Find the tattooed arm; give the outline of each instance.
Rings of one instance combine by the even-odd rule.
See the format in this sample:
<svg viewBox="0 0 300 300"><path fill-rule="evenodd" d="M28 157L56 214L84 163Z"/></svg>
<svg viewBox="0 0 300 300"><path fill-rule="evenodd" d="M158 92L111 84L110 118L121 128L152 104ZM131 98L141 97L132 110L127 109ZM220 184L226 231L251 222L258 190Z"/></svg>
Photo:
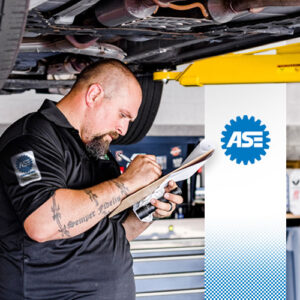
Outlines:
<svg viewBox="0 0 300 300"><path fill-rule="evenodd" d="M29 237L39 242L43 242L56 239L69 238L82 233L88 230L115 209L125 197L158 178L161 173L160 168L153 159L152 156L145 155L138 157L133 161L127 171L116 179L103 182L97 185L84 190L60 189L56 190L52 197L49 199L29 216L27 218L24 223L24 228Z"/></svg>
<svg viewBox="0 0 300 300"><path fill-rule="evenodd" d="M28 235L33 239L40 242L56 239L67 238L77 235L87 230L93 226L118 206L121 200L127 196L127 189L124 184L117 181L117 179L112 181L107 181L85 190L58 189L51 198L35 211L25 220L24 227ZM121 183L122 188L118 187Z"/></svg>

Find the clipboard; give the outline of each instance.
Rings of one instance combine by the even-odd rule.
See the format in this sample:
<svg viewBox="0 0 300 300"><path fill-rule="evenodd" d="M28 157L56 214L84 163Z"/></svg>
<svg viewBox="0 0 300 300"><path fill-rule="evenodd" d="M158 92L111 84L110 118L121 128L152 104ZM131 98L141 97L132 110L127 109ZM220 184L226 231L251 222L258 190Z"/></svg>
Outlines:
<svg viewBox="0 0 300 300"><path fill-rule="evenodd" d="M212 155L215 149L203 139L181 165L180 167L167 174L148 185L139 190L122 200L121 204L114 210L113 210L109 216L110 218L121 212L126 209L132 206L138 202L150 196L159 190L164 191L163 189L167 186L169 181L173 180L176 182L184 180L190 177L198 171L207 161Z"/></svg>

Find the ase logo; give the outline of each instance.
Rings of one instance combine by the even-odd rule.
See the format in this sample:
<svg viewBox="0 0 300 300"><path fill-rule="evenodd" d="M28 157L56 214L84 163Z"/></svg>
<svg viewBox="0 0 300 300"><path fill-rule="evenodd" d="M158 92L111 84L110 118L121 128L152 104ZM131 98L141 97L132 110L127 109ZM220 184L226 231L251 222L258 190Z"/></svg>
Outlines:
<svg viewBox="0 0 300 300"><path fill-rule="evenodd" d="M234 161L234 159L239 165L242 161L246 166L250 161L251 165L255 163L255 159L260 160L262 156L266 154L265 149L269 149L268 143L270 142L269 133L266 129L266 126L261 124L261 120L256 120L252 115L250 118L245 114L242 119L239 115L235 120L230 120L230 124L226 124L225 128L226 130L221 132L223 136L221 139L222 144L222 148L226 150L224 155L230 156L230 160Z"/></svg>
<svg viewBox="0 0 300 300"><path fill-rule="evenodd" d="M21 155L16 161L16 167L20 172L25 173L29 172L32 168L33 164L31 158L29 156L25 155Z"/></svg>

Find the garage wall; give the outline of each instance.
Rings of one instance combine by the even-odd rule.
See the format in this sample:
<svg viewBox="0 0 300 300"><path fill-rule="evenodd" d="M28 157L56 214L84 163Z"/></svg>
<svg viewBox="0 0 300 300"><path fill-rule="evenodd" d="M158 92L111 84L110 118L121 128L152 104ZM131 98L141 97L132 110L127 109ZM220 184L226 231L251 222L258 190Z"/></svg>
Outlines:
<svg viewBox="0 0 300 300"><path fill-rule="evenodd" d="M164 86L164 87L161 105L153 127L149 134L162 136L163 135L204 135L204 88L198 87L182 87L176 82L170 82ZM10 124L15 120L30 112L37 110L40 106L46 97L52 100L57 101L63 97L59 95L50 95L36 94L33 90L22 94L0 96L0 133Z"/></svg>
<svg viewBox="0 0 300 300"><path fill-rule="evenodd" d="M155 123L157 125L175 125L180 124L189 125L193 124L202 125L204 124L204 87L183 87L175 82L171 82L164 86L163 97L160 108ZM287 126L300 126L300 83L287 84Z"/></svg>
<svg viewBox="0 0 300 300"><path fill-rule="evenodd" d="M159 111L153 126L148 135L159 136L168 135L172 136L176 135L185 136L200 136L204 134L204 87L182 87L176 82L171 81L164 86L162 99ZM36 94L32 91L21 94L13 95L4 95L0 96L0 134L10 124L15 120L28 113L38 109L46 96L50 99L57 101L62 97L58 95L50 95ZM300 83L287 84L287 155L289 160L300 160Z"/></svg>
<svg viewBox="0 0 300 300"><path fill-rule="evenodd" d="M148 135L161 136L166 135L170 136L177 135L200 136L204 135L204 87L184 87L174 81L170 81L164 86L162 98L159 110L153 126Z"/></svg>
<svg viewBox="0 0 300 300"><path fill-rule="evenodd" d="M299 83L295 83L293 84L288 84L287 87L287 114L287 121L288 125L300 125L300 85Z"/></svg>
<svg viewBox="0 0 300 300"><path fill-rule="evenodd" d="M158 114L155 120L155 125L204 125L204 87L184 87L175 82L170 82L164 86L161 104ZM20 117L39 108L44 99L48 98L52 100L57 101L63 97L59 95L51 95L37 94L32 91L31 91L20 94L12 95L0 95L0 125L9 124ZM293 84L287 84L287 125L300 125L300 83Z"/></svg>
<svg viewBox="0 0 300 300"><path fill-rule="evenodd" d="M53 100L58 101L62 96L55 95L51 95L37 94L33 91L29 91L21 94L7 95L0 95L0 134L12 123L16 120L25 115L31 112L35 111L40 107L46 97Z"/></svg>
<svg viewBox="0 0 300 300"><path fill-rule="evenodd" d="M295 83L293 84L288 84L287 93L287 158L290 160L300 160L300 83Z"/></svg>

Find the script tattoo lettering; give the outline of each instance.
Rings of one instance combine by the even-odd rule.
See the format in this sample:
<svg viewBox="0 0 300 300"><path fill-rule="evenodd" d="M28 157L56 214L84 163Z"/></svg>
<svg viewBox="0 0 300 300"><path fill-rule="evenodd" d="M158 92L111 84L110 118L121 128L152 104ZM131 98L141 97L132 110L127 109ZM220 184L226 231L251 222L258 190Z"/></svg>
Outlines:
<svg viewBox="0 0 300 300"><path fill-rule="evenodd" d="M68 224L68 228L72 228L81 224L87 222L91 219L96 216L96 212L94 211L89 214L77 220L73 221L69 221Z"/></svg>
<svg viewBox="0 0 300 300"><path fill-rule="evenodd" d="M57 223L59 230L58 230L62 235L62 237L71 237L69 232L66 227L66 225L62 225L61 222L61 218L60 209L59 205L56 204L55 193L54 193L52 198L53 200L53 204L51 208L51 210L53 214L53 220Z"/></svg>
<svg viewBox="0 0 300 300"><path fill-rule="evenodd" d="M99 206L99 203L97 199L98 199L98 196L95 194L90 190L84 190L84 191L89 197L92 202L95 202L95 205L98 206Z"/></svg>
<svg viewBox="0 0 300 300"><path fill-rule="evenodd" d="M121 195L128 196L129 192L128 188L122 183L118 182L114 180L111 181L120 189L121 193Z"/></svg>
<svg viewBox="0 0 300 300"><path fill-rule="evenodd" d="M104 216L106 216L109 212L106 211L108 208L112 206L121 201L121 197L119 196L117 197L113 197L111 201L107 202L104 202L106 203L100 205L98 209L98 213L99 215L102 214Z"/></svg>

